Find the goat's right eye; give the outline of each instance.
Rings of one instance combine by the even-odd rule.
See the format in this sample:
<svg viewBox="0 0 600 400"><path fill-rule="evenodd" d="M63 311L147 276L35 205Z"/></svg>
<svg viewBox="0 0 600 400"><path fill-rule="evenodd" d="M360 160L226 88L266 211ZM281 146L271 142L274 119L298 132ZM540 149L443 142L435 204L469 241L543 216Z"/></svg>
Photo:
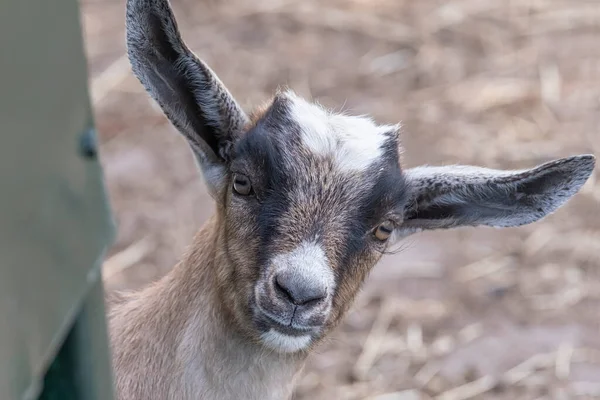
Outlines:
<svg viewBox="0 0 600 400"><path fill-rule="evenodd" d="M250 194L252 190L252 186L250 181L248 177L244 175L238 174L234 174L233 179L233 188L238 194L246 196Z"/></svg>

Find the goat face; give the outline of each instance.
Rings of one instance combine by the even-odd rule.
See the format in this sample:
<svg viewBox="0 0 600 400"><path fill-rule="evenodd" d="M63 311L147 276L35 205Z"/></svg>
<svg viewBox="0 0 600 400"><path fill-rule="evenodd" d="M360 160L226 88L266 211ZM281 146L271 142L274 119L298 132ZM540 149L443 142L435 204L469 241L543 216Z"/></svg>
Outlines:
<svg viewBox="0 0 600 400"><path fill-rule="evenodd" d="M232 262L230 281L244 283L243 294L236 300L243 303L238 309L253 317L251 323L265 344L278 350L295 351L304 348L336 322L350 303L367 273L387 248L388 240L395 228L401 224L407 199L406 182L400 170L396 126L379 126L366 118L332 114L287 92L277 95L269 108L256 118L250 129L233 144L229 157L229 182L225 200L226 249ZM239 294L243 289L234 285L233 292Z"/></svg>
<svg viewBox="0 0 600 400"><path fill-rule="evenodd" d="M219 240L216 244L224 262L215 273L226 312L236 321L240 330L263 345L280 352L295 352L307 350L340 321L370 269L395 240L421 230L483 225L499 227L517 226L534 222L554 211L575 194L590 176L595 164L594 156L582 155L551 161L528 170L501 171L469 166L421 167L401 170L396 126L377 126L367 118L332 114L287 92L277 95L268 108L250 120L210 68L192 54L182 41L167 0L127 0L127 48L133 71L173 124L187 140L203 173L208 188L218 204Z"/></svg>

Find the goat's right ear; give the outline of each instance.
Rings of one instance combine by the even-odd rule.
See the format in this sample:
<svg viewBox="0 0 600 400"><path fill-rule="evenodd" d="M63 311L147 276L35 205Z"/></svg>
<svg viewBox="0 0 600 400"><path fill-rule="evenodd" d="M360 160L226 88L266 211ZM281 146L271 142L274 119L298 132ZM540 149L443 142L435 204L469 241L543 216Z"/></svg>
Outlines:
<svg viewBox="0 0 600 400"><path fill-rule="evenodd" d="M225 178L228 153L231 144L241 133L248 121L247 116L216 75L188 49L182 40L168 0L127 0L126 24L128 56L134 73L174 126L185 136L199 163L210 190L213 195L221 188Z"/></svg>

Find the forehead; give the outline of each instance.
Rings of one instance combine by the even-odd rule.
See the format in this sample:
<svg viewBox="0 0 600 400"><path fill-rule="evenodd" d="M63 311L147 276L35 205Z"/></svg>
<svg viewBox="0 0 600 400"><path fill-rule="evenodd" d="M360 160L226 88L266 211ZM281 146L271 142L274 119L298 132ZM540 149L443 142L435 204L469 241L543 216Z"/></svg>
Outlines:
<svg viewBox="0 0 600 400"><path fill-rule="evenodd" d="M316 104L310 103L289 91L277 95L269 107L254 116L254 126L248 133L245 147L255 147L247 150L256 152L261 147L279 155L279 162L287 159L299 166L302 161L318 159L329 164L336 172L349 174L365 172L377 165L393 163L398 164L398 125L378 125L368 117L347 115L331 112Z"/></svg>
<svg viewBox="0 0 600 400"><path fill-rule="evenodd" d="M322 215L329 212L339 217L354 212L356 219L402 207L406 195L406 182L399 165L398 126L378 125L368 118L331 113L318 105L310 103L288 91L275 97L270 106L254 119L254 125L234 146L234 169L242 168L253 176L263 192L271 195L270 202L276 203L279 211L298 208L298 215ZM270 214L277 214L271 210Z"/></svg>
<svg viewBox="0 0 600 400"><path fill-rule="evenodd" d="M291 94L287 94L287 110L290 118L299 128L301 145L310 152L329 158L340 171L363 171L384 157L386 150L386 144L391 145L395 150L397 127L376 125L371 119L366 117L332 114L315 104L311 104Z"/></svg>

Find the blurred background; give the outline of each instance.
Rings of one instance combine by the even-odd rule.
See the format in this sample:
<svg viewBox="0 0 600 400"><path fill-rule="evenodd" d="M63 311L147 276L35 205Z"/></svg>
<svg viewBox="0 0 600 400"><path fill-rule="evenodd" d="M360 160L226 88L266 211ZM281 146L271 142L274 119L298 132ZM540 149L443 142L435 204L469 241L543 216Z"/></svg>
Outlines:
<svg viewBox="0 0 600 400"><path fill-rule="evenodd" d="M403 122L404 165L468 163L497 168L526 168L554 158L580 153L600 154L600 3L596 0L318 0L222 0L171 0L183 34L190 47L213 68L247 110L267 99L279 85L287 85L327 106L359 114L370 114L382 123ZM373 270L356 304L334 336L311 357L296 390L295 400L346 399L555 399L600 398L600 184L597 170L579 195L553 215L538 223L521 228L500 230L482 228L426 233L408 239L403 252L386 258ZM118 226L118 238L103 267L107 290L136 289L167 273L214 209L186 145L134 78L124 51L124 0L81 0L93 100L101 144L101 158Z"/></svg>

